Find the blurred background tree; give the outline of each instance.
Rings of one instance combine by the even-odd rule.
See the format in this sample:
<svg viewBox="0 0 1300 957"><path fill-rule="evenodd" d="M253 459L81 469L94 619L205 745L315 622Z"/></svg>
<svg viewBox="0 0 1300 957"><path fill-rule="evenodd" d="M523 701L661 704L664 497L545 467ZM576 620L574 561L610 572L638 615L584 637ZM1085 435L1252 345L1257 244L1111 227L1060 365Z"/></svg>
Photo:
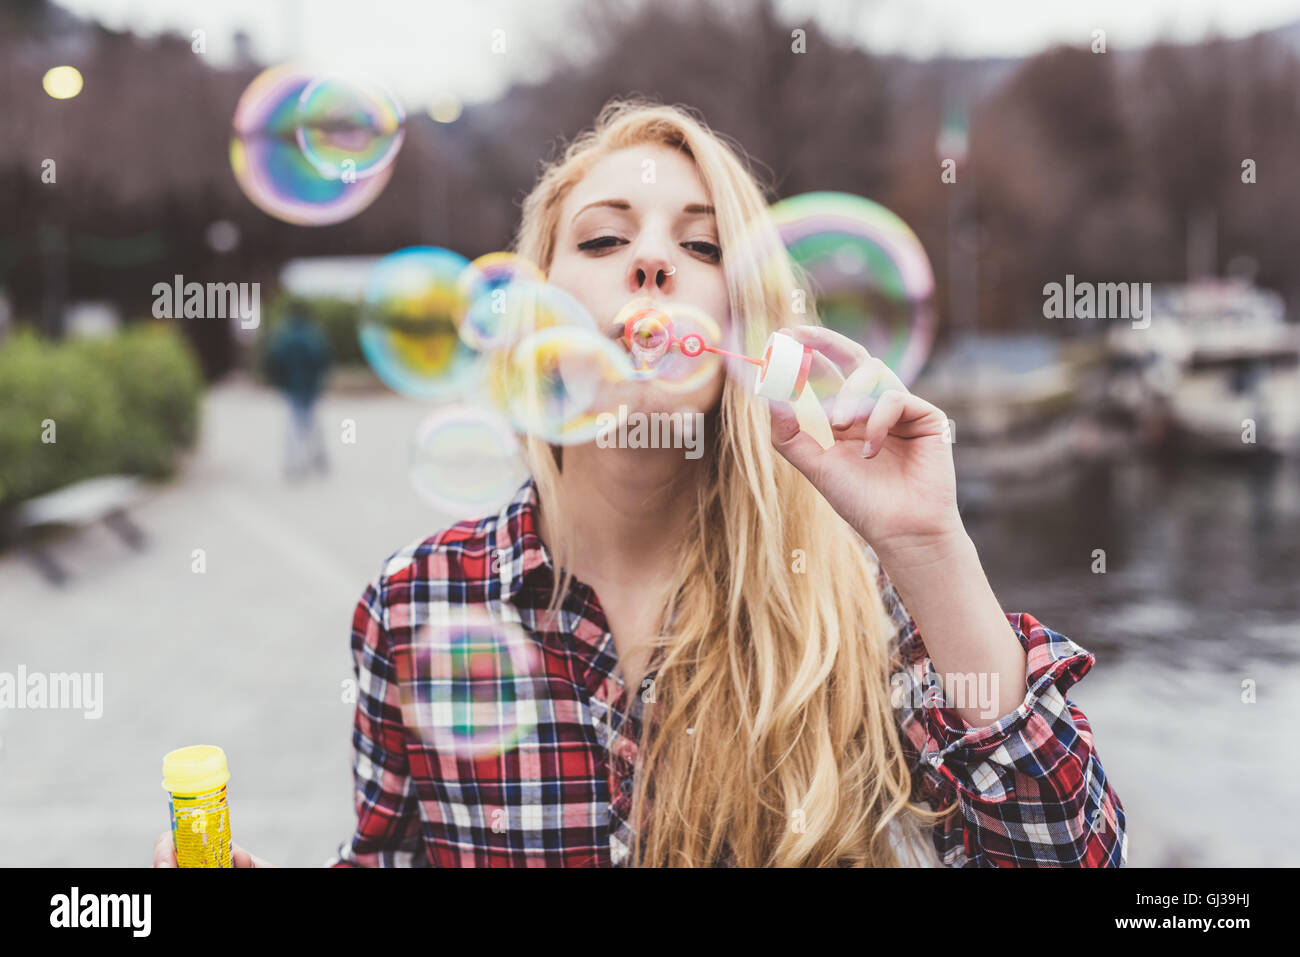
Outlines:
<svg viewBox="0 0 1300 957"><path fill-rule="evenodd" d="M45 0L20 0L0 11L0 177L0 282L20 318L54 333L59 297L112 300L127 316L148 316L153 283L180 273L189 281L260 281L271 298L283 262L301 256L384 253L411 244L444 245L471 257L507 246L538 164L588 124L612 95L636 94L693 107L751 156L774 199L813 189L843 190L874 198L902 216L922 238L936 269L943 337L952 321L946 296L953 251L972 257L981 278L972 320L981 331L1041 328L1041 286L1072 272L1079 279L1166 281L1185 278L1190 270L1248 272L1295 303L1300 282L1291 266L1300 243L1300 194L1290 174L1300 153L1300 64L1286 30L1246 38L1095 54L1085 47L1049 49L1027 59L917 60L872 54L846 43L812 20L787 21L770 0L736 4L591 2L573 8L540 82L514 85L495 101L470 106L452 124L437 123L413 108L393 180L373 205L348 222L317 228L291 226L263 214L242 195L229 169L229 121L241 92L263 66L247 60L215 69L178 34L144 39L81 21ZM959 168L960 191L940 183L936 136L953 101L969 112L969 155ZM191 323L185 327L210 379L228 368L235 356L225 325ZM52 58L78 64L88 79L81 95L63 102L41 95L41 77ZM233 222L240 242L220 253L204 239L210 224ZM57 182L42 183L42 162L57 158ZM1257 183L1242 184L1242 160L1256 162ZM792 53L795 29L804 31L805 54Z"/></svg>

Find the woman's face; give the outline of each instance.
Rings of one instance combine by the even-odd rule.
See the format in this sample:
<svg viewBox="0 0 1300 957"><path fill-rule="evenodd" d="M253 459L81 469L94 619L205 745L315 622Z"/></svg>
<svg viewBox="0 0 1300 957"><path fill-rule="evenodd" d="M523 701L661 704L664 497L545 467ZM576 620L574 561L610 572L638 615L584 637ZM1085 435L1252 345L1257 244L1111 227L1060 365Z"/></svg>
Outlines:
<svg viewBox="0 0 1300 957"><path fill-rule="evenodd" d="M728 294L723 271L719 238L711 201L693 161L682 152L660 145L645 144L610 153L595 163L584 178L572 188L562 205L549 281L573 295L594 317L600 329L625 346L619 313L630 300L644 296L663 306L689 305L715 319L724 335L729 318ZM719 402L724 378L720 364L715 375L691 392L668 391L650 380L620 384L615 400L636 411L709 411Z"/></svg>

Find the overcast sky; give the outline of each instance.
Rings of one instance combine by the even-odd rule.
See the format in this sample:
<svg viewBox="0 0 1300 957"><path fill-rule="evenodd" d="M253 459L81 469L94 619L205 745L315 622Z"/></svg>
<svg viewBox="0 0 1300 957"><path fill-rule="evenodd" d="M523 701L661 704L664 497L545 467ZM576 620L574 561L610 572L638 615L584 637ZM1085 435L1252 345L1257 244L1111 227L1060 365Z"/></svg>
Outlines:
<svg viewBox="0 0 1300 957"><path fill-rule="evenodd" d="M251 35L254 55L265 63L304 58L339 68L356 67L385 79L411 109L448 92L468 101L492 98L513 80L536 78L545 64L536 46L562 42L573 26L574 0L59 0L64 7L115 28L130 28L145 35L172 28L188 36L197 27L205 30L209 55L219 62L230 59L234 30L242 28ZM854 36L869 49L925 57L944 51L965 56L1020 56L1056 42L1088 43L1094 29L1105 29L1109 48L1133 48L1161 38L1192 42L1212 30L1235 37L1300 20L1300 0L1091 0L1085 3L1050 0L778 0L792 18L817 17L829 30ZM506 54L493 55L490 46L493 29L505 30ZM746 8L745 0L736 0L738 15Z"/></svg>

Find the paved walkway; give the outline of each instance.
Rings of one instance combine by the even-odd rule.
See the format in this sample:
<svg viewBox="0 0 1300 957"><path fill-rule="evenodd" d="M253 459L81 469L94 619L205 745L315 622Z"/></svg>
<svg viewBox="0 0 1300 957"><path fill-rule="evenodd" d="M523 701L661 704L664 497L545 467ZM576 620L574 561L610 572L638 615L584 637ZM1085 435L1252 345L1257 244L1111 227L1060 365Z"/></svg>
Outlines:
<svg viewBox="0 0 1300 957"><path fill-rule="evenodd" d="M21 554L0 555L0 671L103 672L103 716L95 721L76 711L0 710L0 865L128 865L148 863L153 838L167 827L167 800L160 784L162 755L173 747L210 742L226 749L231 769L232 830L236 841L277 864L318 866L352 830L350 734L353 704L343 702L342 682L352 676L348 633L353 605L388 553L449 523L418 499L405 478L406 444L428 406L385 393L327 396L320 408L333 470L291 486L280 473L287 412L275 395L247 384L219 385L206 400L201 444L177 480L155 490L133 516L149 538L147 551L135 554L103 527L66 535L51 550L73 577L62 590L47 584ZM341 421L355 419L356 444L341 442ZM205 551L206 573L192 571L194 549Z"/></svg>

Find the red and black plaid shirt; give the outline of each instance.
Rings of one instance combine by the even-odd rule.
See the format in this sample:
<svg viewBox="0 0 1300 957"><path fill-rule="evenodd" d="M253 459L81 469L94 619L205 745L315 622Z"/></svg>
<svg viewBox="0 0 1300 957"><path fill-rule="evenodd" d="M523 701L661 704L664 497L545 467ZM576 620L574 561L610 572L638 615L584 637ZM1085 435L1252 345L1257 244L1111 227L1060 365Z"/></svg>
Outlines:
<svg viewBox="0 0 1300 957"><path fill-rule="evenodd" d="M626 719L614 644L597 597L590 587L574 579L557 619L545 615L554 568L538 533L536 487L530 480L497 515L460 523L393 555L362 595L354 613L351 641L359 689L352 740L357 829L328 862L330 866L619 866L628 863L631 837L627 821L640 728L641 694L633 694ZM913 779L913 798L938 809L958 798L960 808L931 830L936 862L949 867L1031 866L1124 866L1127 856L1125 813L1101 766L1086 716L1064 693L1091 669L1095 656L1024 612L1006 616L1027 653L1026 694L1019 708L988 727L973 728L944 702L942 685L912 620L877 562L894 662L891 690ZM403 721L398 662L408 658L427 624L469 607L520 626L539 651L542 694L527 732L501 752L470 758L445 751Z"/></svg>

